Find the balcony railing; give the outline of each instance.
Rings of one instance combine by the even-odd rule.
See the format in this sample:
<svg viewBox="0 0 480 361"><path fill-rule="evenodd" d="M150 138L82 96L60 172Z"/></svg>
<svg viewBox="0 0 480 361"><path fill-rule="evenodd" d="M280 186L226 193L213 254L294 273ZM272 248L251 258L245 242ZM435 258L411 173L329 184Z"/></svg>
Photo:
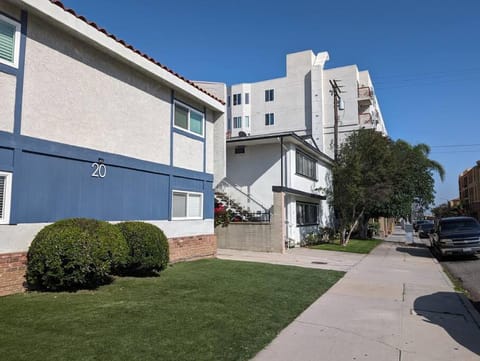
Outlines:
<svg viewBox="0 0 480 361"><path fill-rule="evenodd" d="M360 103L367 104L373 104L373 92L372 88L368 87L359 87L358 90L358 100Z"/></svg>
<svg viewBox="0 0 480 361"><path fill-rule="evenodd" d="M360 125L373 124L373 119L372 114L368 113L361 113L363 114L359 114L359 123Z"/></svg>
<svg viewBox="0 0 480 361"><path fill-rule="evenodd" d="M217 186L215 190L227 195L231 200L237 203L245 210L251 213L258 213L256 212L266 213L270 211L267 207L257 200L250 194L246 193L227 178L224 178Z"/></svg>

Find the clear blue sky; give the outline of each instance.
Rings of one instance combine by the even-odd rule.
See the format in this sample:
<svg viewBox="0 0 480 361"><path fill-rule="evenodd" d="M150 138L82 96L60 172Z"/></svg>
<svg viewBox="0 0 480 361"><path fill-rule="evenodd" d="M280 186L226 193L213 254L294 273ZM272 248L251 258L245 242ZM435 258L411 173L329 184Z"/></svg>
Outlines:
<svg viewBox="0 0 480 361"><path fill-rule="evenodd" d="M458 176L463 170L473 166L480 156L480 0L404 0L395 2L382 0L351 0L335 1L301 0L289 1L255 0L230 1L226 0L184 1L132 0L63 0L65 4L189 79L217 81L231 84L261 80L284 76L286 53L310 49L315 52L328 51L331 59L326 68L355 64L362 70L369 70L372 78L389 135L392 139L403 139L413 144L425 143L431 146L431 158L440 162L447 169L445 182L436 181L437 204L458 196Z"/></svg>

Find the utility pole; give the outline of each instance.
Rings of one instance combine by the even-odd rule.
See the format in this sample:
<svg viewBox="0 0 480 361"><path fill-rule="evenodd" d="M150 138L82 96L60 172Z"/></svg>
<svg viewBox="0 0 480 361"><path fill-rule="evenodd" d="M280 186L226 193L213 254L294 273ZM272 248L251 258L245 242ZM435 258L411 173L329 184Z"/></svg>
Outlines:
<svg viewBox="0 0 480 361"><path fill-rule="evenodd" d="M340 101L341 100L340 95L342 92L340 88L342 87L337 84L337 80L329 80L329 82L332 88L331 93L333 94L334 98L334 160L337 161L338 157L338 133L339 120L338 113Z"/></svg>

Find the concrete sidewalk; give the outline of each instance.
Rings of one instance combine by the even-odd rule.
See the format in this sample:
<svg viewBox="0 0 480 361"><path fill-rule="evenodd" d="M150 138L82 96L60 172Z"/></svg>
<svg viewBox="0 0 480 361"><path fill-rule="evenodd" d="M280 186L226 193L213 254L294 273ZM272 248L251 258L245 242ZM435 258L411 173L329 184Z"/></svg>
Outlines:
<svg viewBox="0 0 480 361"><path fill-rule="evenodd" d="M427 248L414 247L396 243L384 242L358 263L335 285L279 334L276 339L254 358L255 361L325 360L329 361L352 360L398 361L445 360L480 360L480 325L479 316L463 295L457 294L436 260L432 258ZM401 242L401 235L396 236Z"/></svg>
<svg viewBox="0 0 480 361"><path fill-rule="evenodd" d="M292 248L283 253L245 251L226 249L218 249L217 254L217 258L221 259L243 261L267 263L273 264L288 265L310 268L328 269L342 271L348 271L362 260L367 255L350 253L308 249L309 248Z"/></svg>

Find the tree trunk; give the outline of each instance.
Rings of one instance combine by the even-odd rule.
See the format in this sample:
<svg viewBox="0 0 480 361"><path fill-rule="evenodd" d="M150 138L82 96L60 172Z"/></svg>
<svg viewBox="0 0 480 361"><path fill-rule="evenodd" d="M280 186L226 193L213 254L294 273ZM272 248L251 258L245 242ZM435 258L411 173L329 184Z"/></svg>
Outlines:
<svg viewBox="0 0 480 361"><path fill-rule="evenodd" d="M364 218L363 216L359 225L360 228L359 229L360 239L367 239L369 238L368 233L369 219L370 218L364 215Z"/></svg>
<svg viewBox="0 0 480 361"><path fill-rule="evenodd" d="M354 223L350 229L344 243L342 244L345 246L347 245L350 239L351 235L356 228L358 224L360 219L362 218L364 213L364 209L363 208L359 215L356 219Z"/></svg>

